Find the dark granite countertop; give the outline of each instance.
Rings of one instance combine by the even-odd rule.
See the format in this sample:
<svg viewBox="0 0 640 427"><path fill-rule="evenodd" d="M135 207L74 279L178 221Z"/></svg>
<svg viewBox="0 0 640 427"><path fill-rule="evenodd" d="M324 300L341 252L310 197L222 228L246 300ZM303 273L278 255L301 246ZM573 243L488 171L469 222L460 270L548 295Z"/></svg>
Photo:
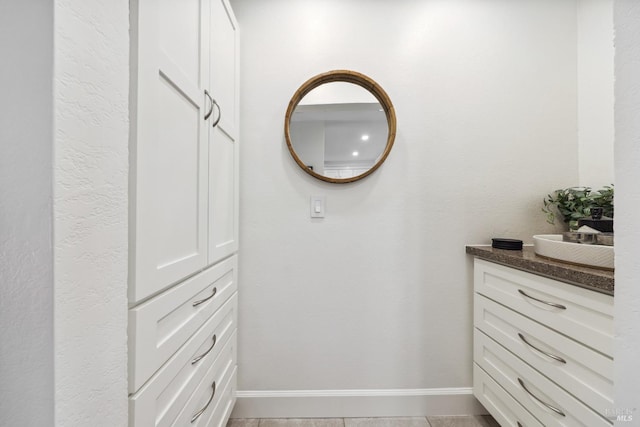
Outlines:
<svg viewBox="0 0 640 427"><path fill-rule="evenodd" d="M465 252L476 257L535 274L610 295L614 294L614 272L564 263L536 255L533 246L526 246L520 251L497 249L493 248L489 245L468 245Z"/></svg>

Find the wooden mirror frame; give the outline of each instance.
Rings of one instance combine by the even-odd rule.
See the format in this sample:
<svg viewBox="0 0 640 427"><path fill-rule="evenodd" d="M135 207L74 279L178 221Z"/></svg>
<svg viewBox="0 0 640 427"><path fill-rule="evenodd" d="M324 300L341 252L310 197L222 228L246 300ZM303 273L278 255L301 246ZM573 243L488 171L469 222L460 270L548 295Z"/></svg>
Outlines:
<svg viewBox="0 0 640 427"><path fill-rule="evenodd" d="M293 158L300 167L307 173L315 178L326 182L335 183L347 183L356 181L364 178L372 173L381 166L389 154L394 143L396 132L396 118L395 111L390 99L387 94L374 80L363 74L354 71L346 70L333 70L313 77L308 80L296 91L288 105L285 117L285 135L287 146ZM388 128L388 134L386 146L382 154L376 163L367 171L359 175L348 178L332 178L319 174L308 168L304 162L299 158L294 149L292 144L290 132L290 122L295 109L304 96L314 89L321 85L330 82L346 82L358 85L369 91L378 100L384 111L386 116Z"/></svg>

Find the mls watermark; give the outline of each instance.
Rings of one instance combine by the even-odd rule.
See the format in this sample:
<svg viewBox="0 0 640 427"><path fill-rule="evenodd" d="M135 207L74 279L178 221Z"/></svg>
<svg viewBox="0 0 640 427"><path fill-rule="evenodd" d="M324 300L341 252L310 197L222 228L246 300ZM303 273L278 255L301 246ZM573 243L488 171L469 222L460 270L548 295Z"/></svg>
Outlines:
<svg viewBox="0 0 640 427"><path fill-rule="evenodd" d="M634 413L636 410L636 408L631 409L629 408L612 408L608 409L605 409L604 414L606 418L612 421L629 422L633 421Z"/></svg>

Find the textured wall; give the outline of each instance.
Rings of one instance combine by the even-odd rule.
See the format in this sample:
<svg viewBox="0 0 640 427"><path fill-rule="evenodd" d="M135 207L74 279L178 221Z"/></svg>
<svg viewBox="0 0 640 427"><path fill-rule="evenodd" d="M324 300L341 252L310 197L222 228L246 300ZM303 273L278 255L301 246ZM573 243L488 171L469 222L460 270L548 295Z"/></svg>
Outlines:
<svg viewBox="0 0 640 427"><path fill-rule="evenodd" d="M579 185L601 188L614 182L614 149L613 98L614 85L613 8L613 0L579 0L577 4L578 42L578 127L579 153Z"/></svg>
<svg viewBox="0 0 640 427"><path fill-rule="evenodd" d="M56 426L127 426L127 367L126 363L127 299L127 198L128 148L128 60L129 50L128 27L128 1L122 0L105 2L96 0L55 0L54 106L55 112L54 188L55 346Z"/></svg>
<svg viewBox="0 0 640 427"><path fill-rule="evenodd" d="M471 386L471 264L463 249L466 243L489 243L494 236L517 237L531 243L532 234L550 231L540 210L542 198L552 189L575 184L578 178L576 115L576 4L572 1L384 1L236 0L232 2L242 30L241 67L241 234L239 360L239 390L397 389ZM318 73L339 68L353 69L373 77L388 93L399 117L397 141L386 163L372 176L351 185L331 185L313 179L300 170L290 157L283 138L283 117L290 98L302 82ZM326 194L326 219L309 219L309 196Z"/></svg>
<svg viewBox="0 0 640 427"><path fill-rule="evenodd" d="M35 0L20 2L0 1L0 85L2 92L0 99L0 406L0 426L45 427L53 424L53 267L51 241L52 237L52 89L53 64L52 55L53 8L48 0Z"/></svg>
<svg viewBox="0 0 640 427"><path fill-rule="evenodd" d="M620 422L615 425L637 425L640 419L640 370L638 370L638 357L640 353L640 270L638 242L640 238L640 223L637 218L640 207L640 117L640 22L640 3L634 0L616 0L614 7L615 45L615 114L616 220L615 224L616 240L616 277L615 310L616 343L615 354L615 406L624 414L627 410L631 411L633 422Z"/></svg>

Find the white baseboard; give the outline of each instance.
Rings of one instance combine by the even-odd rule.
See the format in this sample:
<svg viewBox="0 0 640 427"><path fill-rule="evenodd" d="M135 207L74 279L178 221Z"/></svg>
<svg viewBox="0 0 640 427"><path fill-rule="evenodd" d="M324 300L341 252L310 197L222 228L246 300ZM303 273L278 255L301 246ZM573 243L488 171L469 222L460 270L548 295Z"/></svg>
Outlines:
<svg viewBox="0 0 640 427"><path fill-rule="evenodd" d="M474 398L471 388L441 388L437 389L400 389L372 390L301 390L279 391L238 391L236 404L231 417L236 418L311 418L376 417L408 417L438 415L474 415L487 414L486 409Z"/></svg>

